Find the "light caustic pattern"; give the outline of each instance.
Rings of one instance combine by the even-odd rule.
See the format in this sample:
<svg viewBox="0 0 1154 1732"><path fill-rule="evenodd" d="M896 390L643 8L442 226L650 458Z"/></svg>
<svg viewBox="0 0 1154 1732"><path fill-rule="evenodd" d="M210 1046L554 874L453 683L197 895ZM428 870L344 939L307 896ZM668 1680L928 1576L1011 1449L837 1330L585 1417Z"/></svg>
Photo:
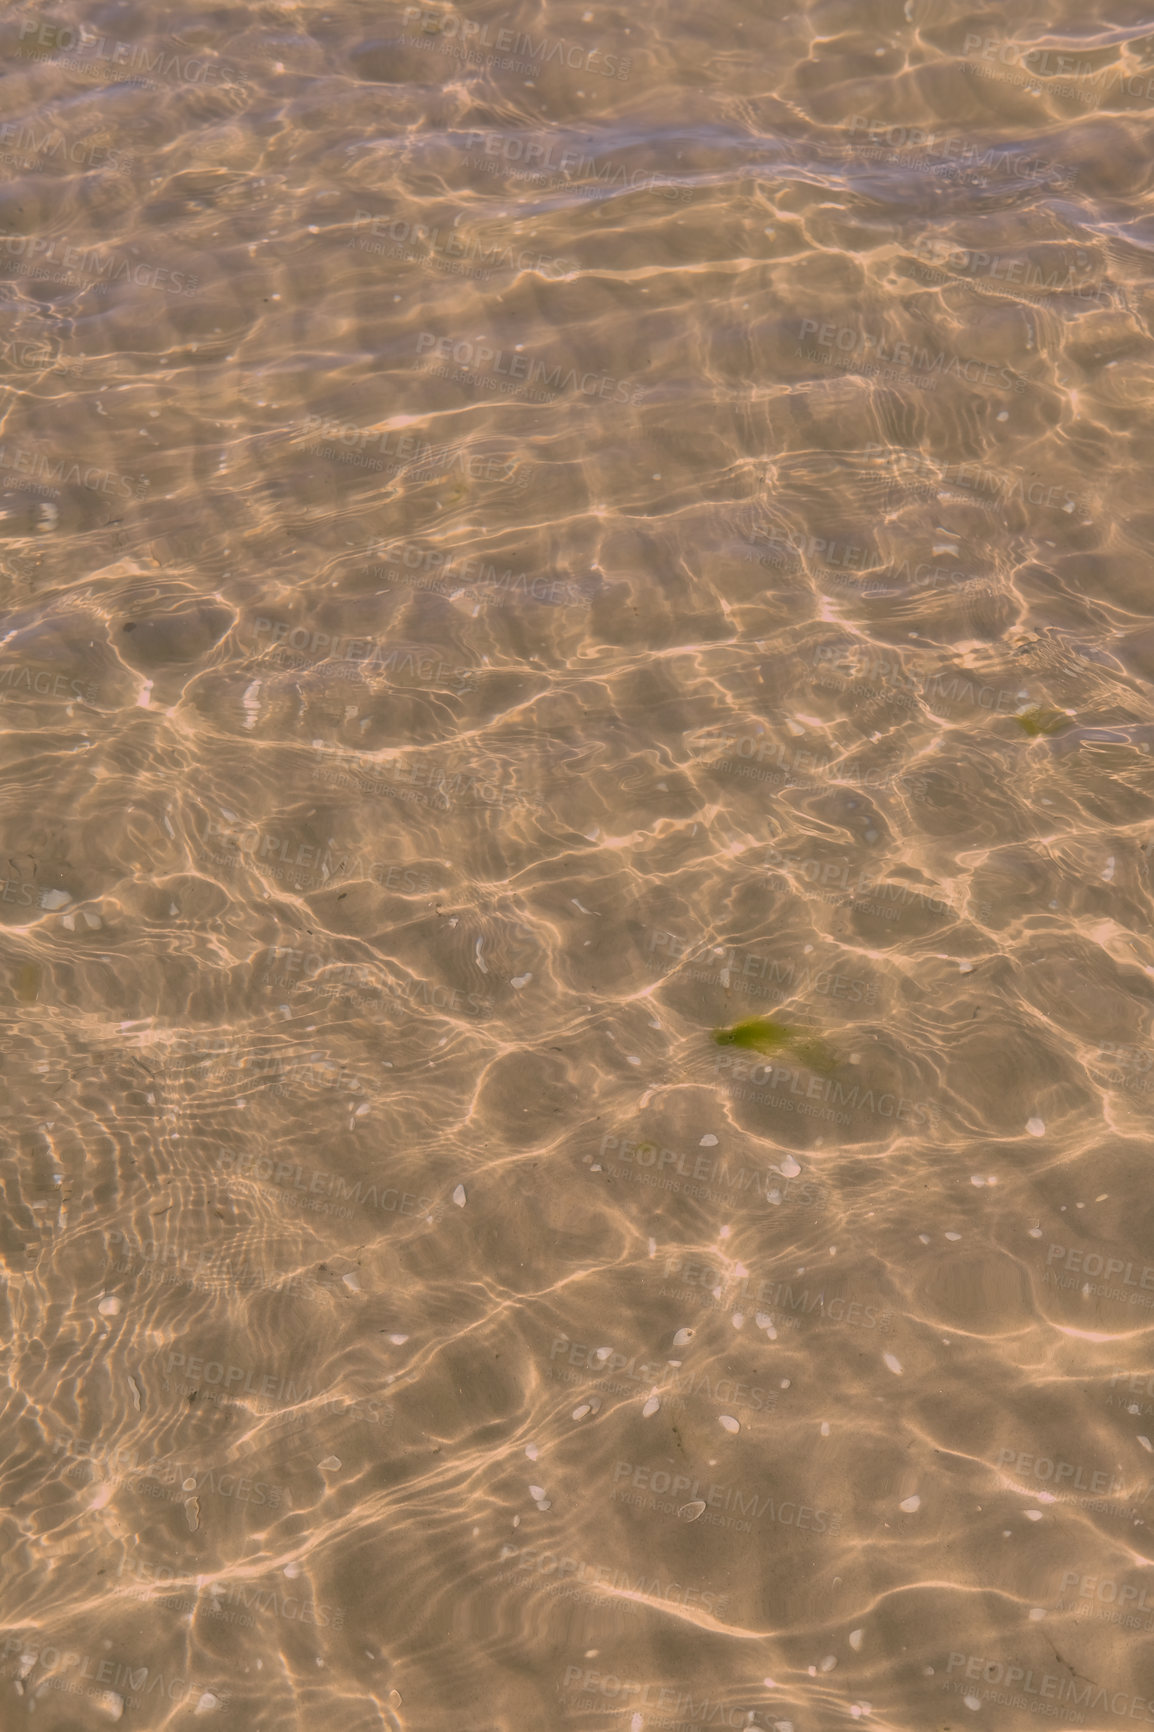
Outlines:
<svg viewBox="0 0 1154 1732"><path fill-rule="evenodd" d="M1154 1721L1142 1636L1154 1629L1154 1248L1144 1180L1154 1097L1151 793L1149 122L1154 80L1144 24L907 3L885 11L426 4L36 11L21 2L4 18L0 673L4 1066L4 1568L0 1664L3 1727L456 1732L722 1726L818 1732L856 1720L901 1731Z"/></svg>

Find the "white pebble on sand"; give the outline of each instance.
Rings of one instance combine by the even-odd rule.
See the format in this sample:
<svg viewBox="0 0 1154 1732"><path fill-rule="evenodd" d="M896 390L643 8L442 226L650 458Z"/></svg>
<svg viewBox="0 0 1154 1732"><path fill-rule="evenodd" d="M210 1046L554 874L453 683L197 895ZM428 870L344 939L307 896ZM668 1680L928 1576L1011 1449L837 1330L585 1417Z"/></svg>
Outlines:
<svg viewBox="0 0 1154 1732"><path fill-rule="evenodd" d="M736 1434L741 1430L739 1420L729 1415L720 1415L719 1422L724 1429L731 1434Z"/></svg>
<svg viewBox="0 0 1154 1732"><path fill-rule="evenodd" d="M458 1184L452 1195L452 1201L459 1207L465 1207L467 1198L465 1189L463 1185Z"/></svg>
<svg viewBox="0 0 1154 1732"><path fill-rule="evenodd" d="M1034 1116L1029 1119L1026 1126L1027 1131L1033 1136L1039 1137L1045 1134L1045 1124L1041 1118Z"/></svg>

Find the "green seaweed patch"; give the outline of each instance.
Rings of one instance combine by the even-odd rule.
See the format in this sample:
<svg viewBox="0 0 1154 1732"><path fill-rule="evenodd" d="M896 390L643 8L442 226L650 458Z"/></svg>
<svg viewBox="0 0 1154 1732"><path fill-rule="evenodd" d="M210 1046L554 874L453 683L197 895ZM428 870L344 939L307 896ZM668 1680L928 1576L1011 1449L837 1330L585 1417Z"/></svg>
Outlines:
<svg viewBox="0 0 1154 1732"><path fill-rule="evenodd" d="M1071 723L1071 718L1066 712L1035 706L1031 706L1015 714L1014 719L1029 737L1049 736L1056 734Z"/></svg>
<svg viewBox="0 0 1154 1732"><path fill-rule="evenodd" d="M755 1018L735 1025L731 1028L713 1030L713 1041L720 1046L734 1046L768 1055L787 1051L804 1065L820 1074L829 1074L837 1067L837 1056L829 1046L820 1038L766 1018Z"/></svg>

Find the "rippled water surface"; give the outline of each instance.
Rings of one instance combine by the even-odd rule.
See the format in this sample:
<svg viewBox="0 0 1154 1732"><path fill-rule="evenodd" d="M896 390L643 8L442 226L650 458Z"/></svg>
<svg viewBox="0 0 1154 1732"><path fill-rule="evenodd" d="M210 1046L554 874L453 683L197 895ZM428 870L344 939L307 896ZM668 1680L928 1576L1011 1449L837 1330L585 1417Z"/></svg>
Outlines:
<svg viewBox="0 0 1154 1732"><path fill-rule="evenodd" d="M827 1732L854 1722L905 1732L1154 1721L1154 1209L1147 1184L1154 1085L1152 295L1154 23L1138 6L969 9L940 0L636 6L560 1L155 7L10 7L0 23L0 531L2 811L4 1543L0 1726L295 1732L620 1732L717 1726Z"/></svg>

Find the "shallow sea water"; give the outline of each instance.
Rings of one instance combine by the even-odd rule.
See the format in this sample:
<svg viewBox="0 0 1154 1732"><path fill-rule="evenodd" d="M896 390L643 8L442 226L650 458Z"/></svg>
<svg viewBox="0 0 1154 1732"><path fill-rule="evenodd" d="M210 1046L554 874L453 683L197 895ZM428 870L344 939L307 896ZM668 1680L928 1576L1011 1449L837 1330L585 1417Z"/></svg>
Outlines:
<svg viewBox="0 0 1154 1732"><path fill-rule="evenodd" d="M824 1732L856 1722L903 1732L1154 1721L1154 1208L1146 1194L1154 1084L1151 170L1154 28L1138 7L970 9L936 0L697 6L332 4L11 6L0 24L0 542L2 789L4 1469L0 1727L278 1732L619 1732L717 1726Z"/></svg>

